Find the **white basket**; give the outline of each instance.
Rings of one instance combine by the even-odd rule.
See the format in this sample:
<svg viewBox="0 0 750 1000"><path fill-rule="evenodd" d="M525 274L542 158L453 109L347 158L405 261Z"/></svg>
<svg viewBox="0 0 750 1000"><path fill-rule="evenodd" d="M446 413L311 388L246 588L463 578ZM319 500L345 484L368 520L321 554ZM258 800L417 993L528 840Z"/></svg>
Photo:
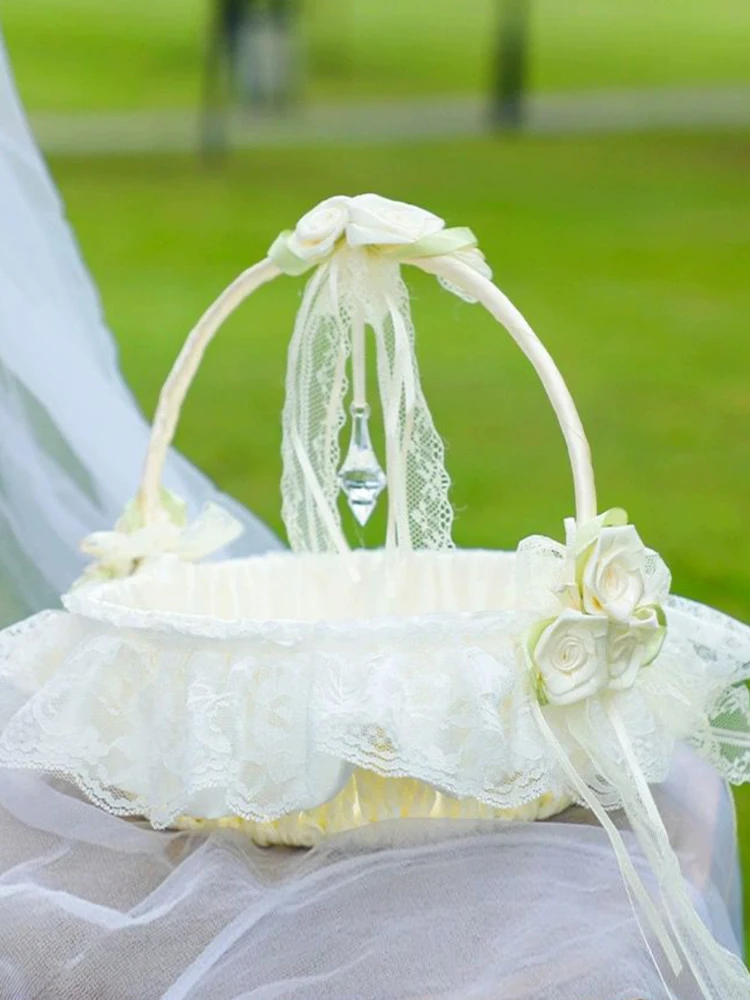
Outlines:
<svg viewBox="0 0 750 1000"><path fill-rule="evenodd" d="M204 723L178 708L186 745L193 739L207 747L189 766L181 762L175 795L167 793L168 775L155 780L154 765L129 773L127 782L116 790L83 781L87 791L115 808L141 812L157 825L203 823L242 825L260 842L310 843L320 836L378 819L424 816L534 818L552 815L572 800L549 769L544 748L529 734L520 733L515 747L503 747L506 762L481 747L491 742L501 714L513 714L525 698L526 669L507 670L518 619L513 553L414 549L396 541L384 550L350 552L335 505L325 511L333 552L300 552L316 543L303 537L294 555L270 555L198 565L176 559L139 563L139 571L125 581L74 590L64 601L69 611L114 629L138 629L139 657L172 660L181 642L212 643L216 652L233 645L244 690L227 692L214 673L199 678L217 704L228 699L259 741L251 750L237 744L211 761ZM554 363L524 319L489 279L453 255L414 258L413 263L480 302L508 328L537 370L558 415L571 458L579 517L588 521L596 511L589 448L573 401ZM163 519L161 475L183 402L208 344L224 320L247 296L281 272L267 259L242 274L210 308L190 334L159 399L138 504L146 527ZM253 797L247 762L264 754L263 743L273 728L253 703L253 691L269 670L301 695L283 738L296 749L283 782ZM360 715L341 718L329 689L341 683L352 688L351 701L361 703ZM398 717L408 691L427 718L423 730ZM517 754L537 756L535 774L513 781ZM470 761L459 732L470 721L474 734ZM452 724L456 698L464 700L464 716ZM492 651L500 634L503 664ZM494 768L504 779L488 779L486 772ZM159 681L168 685L168 666ZM113 676L124 668L114 660ZM523 739L538 746L524 750ZM393 686L403 689L397 701Z"/></svg>
<svg viewBox="0 0 750 1000"><path fill-rule="evenodd" d="M398 537L383 550L350 552L330 490L306 478L304 468L298 482L286 489L285 508L318 504L316 529L288 525L297 551L291 556L268 555L196 566L176 559L145 563L129 580L75 591L64 600L69 611L114 628L140 629L141 656L171 659L180 642L212 642L216 651L235 643L241 691L227 692L214 674L199 677L216 704L230 700L258 741L251 749L237 744L211 761L209 748L190 765L181 764L176 795L167 794L168 775L154 782L154 761L142 776L133 770L115 794L118 807L136 808L158 825L198 822L243 825L261 842L309 843L317 837L377 819L418 816L534 818L554 814L572 801L548 766L540 741L522 732L500 761L496 751L482 752L503 714L514 714L525 697L526 669L507 670L519 618L512 553L416 549ZM507 328L535 366L557 414L571 458L579 519L588 522L597 511L589 449L574 403L554 363L524 319L483 273L454 254L410 258L411 262L483 305ZM138 504L146 527L163 519L161 475L183 403L207 347L223 321L249 294L281 273L274 260L267 259L243 273L206 312L188 338L159 398ZM289 731L277 734L253 702L253 690L269 671L301 696L290 710ZM284 779L254 797L246 770L275 736L296 747ZM357 716L335 704L330 690L340 683L352 689L349 701L363 704ZM408 691L426 720L422 728L397 717ZM290 350L287 410L305 341ZM536 755L535 774L513 780L518 755ZM186 744L206 727L178 708ZM460 729L471 724L473 751L460 746ZM350 317L353 341L364 334L364 318ZM457 698L465 703L463 718L454 725L451 715ZM100 787L94 793L112 804L113 789ZM394 489L389 497L390 523L396 521ZM397 480L398 470L388 461L388 480ZM502 635L502 663L492 650ZM389 280L398 278L398 264L389 264ZM285 458L285 478L297 456ZM501 780L486 777L491 769L503 774ZM436 479L444 474L439 467L428 470Z"/></svg>

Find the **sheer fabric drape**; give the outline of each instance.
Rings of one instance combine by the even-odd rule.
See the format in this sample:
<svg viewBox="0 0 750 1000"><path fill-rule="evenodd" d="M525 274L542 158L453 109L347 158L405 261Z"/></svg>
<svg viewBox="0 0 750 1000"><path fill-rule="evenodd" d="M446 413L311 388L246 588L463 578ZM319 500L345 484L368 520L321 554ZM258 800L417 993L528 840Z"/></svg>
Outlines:
<svg viewBox="0 0 750 1000"><path fill-rule="evenodd" d="M5 774L0 782L0 996L21 1000L303 1000L467 1000L664 1000L669 996L651 962L631 910L607 835L575 810L552 822L508 824L465 821L396 821L335 837L312 851L258 848L227 830L204 838L193 835L158 833L104 813L35 777ZM711 768L686 751L679 756L669 781L657 792L660 806L700 913L723 945L739 952L741 935L733 810L727 791ZM698 996L687 977L675 987L675 996L687 1000ZM648 866L635 856L640 873L649 885Z"/></svg>
<svg viewBox="0 0 750 1000"><path fill-rule="evenodd" d="M80 572L84 562L77 545L91 531L111 527L135 491L146 448L148 428L118 370L116 348L103 320L99 300L64 215L61 203L27 125L0 36L0 625L54 604ZM196 508L217 496L215 488L181 456L171 454L166 483ZM220 502L245 523L246 533L233 549L235 555L277 547L276 538L250 513L223 495Z"/></svg>

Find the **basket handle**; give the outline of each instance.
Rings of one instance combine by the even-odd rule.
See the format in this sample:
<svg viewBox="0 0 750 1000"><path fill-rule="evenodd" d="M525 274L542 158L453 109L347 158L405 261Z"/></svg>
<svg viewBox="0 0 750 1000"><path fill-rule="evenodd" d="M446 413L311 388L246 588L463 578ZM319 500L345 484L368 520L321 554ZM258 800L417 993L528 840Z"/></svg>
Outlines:
<svg viewBox="0 0 750 1000"><path fill-rule="evenodd" d="M413 259L409 263L454 285L475 299L504 327L531 363L541 382L555 413L567 447L574 485L576 520L581 525L597 516L596 489L590 447L577 409L569 389L551 355L520 312L492 281L454 256Z"/></svg>
<svg viewBox="0 0 750 1000"><path fill-rule="evenodd" d="M145 525L156 520L160 505L161 481L168 451L173 440L184 401L208 346L222 324L240 304L256 290L283 273L267 257L238 275L204 313L189 334L160 392L151 430L137 501Z"/></svg>
<svg viewBox="0 0 750 1000"><path fill-rule="evenodd" d="M451 283L482 304L507 330L532 364L541 381L556 415L567 447L574 483L576 519L580 524L593 519L597 514L595 485L589 445L573 399L552 357L521 314L501 291L491 281L457 258L446 255L404 261ZM282 273L270 259L266 258L239 275L204 313L189 335L161 391L151 431L143 474L137 500L145 523L151 523L158 517L162 474L168 450L172 442L183 403L209 344L223 322L253 292Z"/></svg>

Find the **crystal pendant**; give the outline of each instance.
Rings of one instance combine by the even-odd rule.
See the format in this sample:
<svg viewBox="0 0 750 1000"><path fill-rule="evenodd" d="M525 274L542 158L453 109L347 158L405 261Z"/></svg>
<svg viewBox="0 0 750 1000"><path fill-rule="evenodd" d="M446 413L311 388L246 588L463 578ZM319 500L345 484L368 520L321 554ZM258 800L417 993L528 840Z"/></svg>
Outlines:
<svg viewBox="0 0 750 1000"><path fill-rule="evenodd" d="M360 405L352 404L350 411L352 418L352 431L348 452L338 475L339 482L351 510L360 526L364 526L375 508L379 496L387 484L386 476L379 463L371 444L368 423L370 408L368 404Z"/></svg>

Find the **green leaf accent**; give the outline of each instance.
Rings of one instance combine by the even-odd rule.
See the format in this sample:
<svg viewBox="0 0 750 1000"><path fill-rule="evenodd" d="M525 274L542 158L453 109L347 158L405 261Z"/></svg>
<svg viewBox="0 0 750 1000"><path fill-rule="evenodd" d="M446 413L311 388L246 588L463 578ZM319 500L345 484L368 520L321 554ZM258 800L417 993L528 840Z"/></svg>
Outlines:
<svg viewBox="0 0 750 1000"><path fill-rule="evenodd" d="M188 521L187 512L187 503L180 497L163 486L160 491L160 496L161 504L168 515L171 522L180 527L185 527Z"/></svg>
<svg viewBox="0 0 750 1000"><path fill-rule="evenodd" d="M648 666L654 662L661 651L667 636L667 624L666 615L662 607L658 605L652 605L647 608L654 611L656 615L659 627L654 633L651 639L647 645L648 650L647 655L642 664L643 667Z"/></svg>
<svg viewBox="0 0 750 1000"><path fill-rule="evenodd" d="M127 503L121 516L116 525L116 530L120 531L126 534L132 534L143 527L143 517L140 504L134 499Z"/></svg>
<svg viewBox="0 0 750 1000"><path fill-rule="evenodd" d="M558 619L551 618L536 623L527 630L524 637L524 647L530 666L530 676L532 688L540 704L544 705L548 703L543 679L541 673L537 667L535 657L535 649L544 631Z"/></svg>
<svg viewBox="0 0 750 1000"><path fill-rule="evenodd" d="M620 527L628 524L628 514L623 508L612 508L601 514L601 527Z"/></svg>
<svg viewBox="0 0 750 1000"><path fill-rule="evenodd" d="M544 706L548 704L548 699L542 676L538 670L531 673L531 680L532 688L540 705Z"/></svg>
<svg viewBox="0 0 750 1000"><path fill-rule="evenodd" d="M160 504L171 522L179 527L185 527L187 523L187 506L184 500L176 494L164 487L160 488ZM130 501L126 506L116 526L116 530L126 534L132 534L144 527L144 521L141 506L137 498Z"/></svg>
<svg viewBox="0 0 750 1000"><path fill-rule="evenodd" d="M590 542L587 547L576 556L575 563L575 581L582 598L583 584L583 575L595 544L595 540Z"/></svg>

